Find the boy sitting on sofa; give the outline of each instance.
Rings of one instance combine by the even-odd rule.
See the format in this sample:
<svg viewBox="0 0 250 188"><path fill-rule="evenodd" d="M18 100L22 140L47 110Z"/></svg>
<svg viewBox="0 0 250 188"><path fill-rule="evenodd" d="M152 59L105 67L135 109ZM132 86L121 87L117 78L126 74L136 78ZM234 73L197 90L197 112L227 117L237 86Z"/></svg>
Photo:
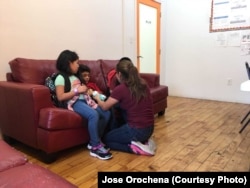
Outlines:
<svg viewBox="0 0 250 188"><path fill-rule="evenodd" d="M106 98L106 96L101 93L103 93L98 86L94 82L90 82L90 68L86 65L80 64L78 70L78 78L80 79L81 83L85 84L88 88L88 90L86 94L84 95L87 103L89 106L95 109L96 109L98 105L97 104L92 98L91 96L93 95L94 96L99 93L100 99L104 101ZM68 109L73 110L72 107L72 106L78 98L78 96L76 96L72 98L72 99L68 104Z"/></svg>
<svg viewBox="0 0 250 188"><path fill-rule="evenodd" d="M91 72L90 68L86 65L81 64L79 65L78 74L80 75L78 75L81 80L81 82L85 84L86 86L87 84L88 89L88 93L89 95L93 95L95 96L97 94L101 94L99 95L101 100L103 101L107 98L106 97L101 90L96 84L97 83L91 82L90 81L90 72Z"/></svg>

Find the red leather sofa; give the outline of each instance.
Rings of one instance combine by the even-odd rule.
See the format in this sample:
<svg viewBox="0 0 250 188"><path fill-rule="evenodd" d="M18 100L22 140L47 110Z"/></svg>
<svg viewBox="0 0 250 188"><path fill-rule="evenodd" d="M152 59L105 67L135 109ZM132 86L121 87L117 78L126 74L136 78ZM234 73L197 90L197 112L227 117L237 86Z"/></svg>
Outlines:
<svg viewBox="0 0 250 188"><path fill-rule="evenodd" d="M16 58L9 62L11 72L6 73L6 81L0 81L0 128L5 140L10 139L19 141L41 152L42 160L47 163L53 162L56 158L58 152L71 147L87 143L89 139L87 128L87 120L83 119L76 113L65 109L55 107L51 101L49 89L44 84L46 78L56 71L55 60L28 59L24 58ZM107 79L107 75L117 64L118 60L106 60L100 59L98 60L80 60L79 64L85 64L89 66L91 70L91 80L96 83L104 93L108 93ZM141 75L149 84L153 100L154 114L163 115L167 106L168 87L160 84L160 75L154 74L141 73Z"/></svg>
<svg viewBox="0 0 250 188"><path fill-rule="evenodd" d="M59 176L47 169L38 165L30 163L27 159L25 155L20 152L16 150L0 139L0 187L5 188L3 187L9 188L13 187L20 188L34 187L39 188L48 188L52 187L69 188L77 188L77 186L71 183Z"/></svg>

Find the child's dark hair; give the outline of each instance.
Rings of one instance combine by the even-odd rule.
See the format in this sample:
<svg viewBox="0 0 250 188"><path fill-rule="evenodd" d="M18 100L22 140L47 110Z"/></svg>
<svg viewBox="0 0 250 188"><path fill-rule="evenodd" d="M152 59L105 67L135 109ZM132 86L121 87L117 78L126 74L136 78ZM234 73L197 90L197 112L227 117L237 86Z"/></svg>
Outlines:
<svg viewBox="0 0 250 188"><path fill-rule="evenodd" d="M56 62L56 66L57 70L68 75L71 75L72 74L70 68L69 64L72 62L73 62L79 59L79 57L77 53L69 50L65 50L60 53Z"/></svg>
<svg viewBox="0 0 250 188"><path fill-rule="evenodd" d="M90 73L91 72L90 68L86 65L82 64L79 64L78 72L77 75L81 82L81 83L86 84L84 80L81 75L81 73L86 72Z"/></svg>
<svg viewBox="0 0 250 188"><path fill-rule="evenodd" d="M79 70L78 68L79 73L85 72L89 72L89 74L91 70L90 69L87 65L81 64L79 64Z"/></svg>

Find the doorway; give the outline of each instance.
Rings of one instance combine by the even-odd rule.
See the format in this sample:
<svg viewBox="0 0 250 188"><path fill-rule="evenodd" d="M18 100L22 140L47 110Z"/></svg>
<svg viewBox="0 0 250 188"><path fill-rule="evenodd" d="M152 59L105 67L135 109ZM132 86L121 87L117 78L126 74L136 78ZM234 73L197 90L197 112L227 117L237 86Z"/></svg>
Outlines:
<svg viewBox="0 0 250 188"><path fill-rule="evenodd" d="M159 74L160 70L160 29L161 5L160 3L153 0L137 0L137 65L139 72L150 73L155 73Z"/></svg>

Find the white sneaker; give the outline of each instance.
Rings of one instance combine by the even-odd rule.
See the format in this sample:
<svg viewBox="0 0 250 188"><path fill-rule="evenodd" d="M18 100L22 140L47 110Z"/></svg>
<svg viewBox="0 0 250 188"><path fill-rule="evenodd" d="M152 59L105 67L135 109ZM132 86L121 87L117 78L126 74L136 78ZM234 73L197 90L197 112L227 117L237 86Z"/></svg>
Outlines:
<svg viewBox="0 0 250 188"><path fill-rule="evenodd" d="M153 149L151 148L150 148L149 144L143 144L140 142L136 141L132 141L131 144L135 145L141 149L142 150L152 155L156 154L155 153Z"/></svg>
<svg viewBox="0 0 250 188"><path fill-rule="evenodd" d="M155 141L151 138L150 138L147 143L148 146L149 144L149 148L155 152L155 151L157 147Z"/></svg>

